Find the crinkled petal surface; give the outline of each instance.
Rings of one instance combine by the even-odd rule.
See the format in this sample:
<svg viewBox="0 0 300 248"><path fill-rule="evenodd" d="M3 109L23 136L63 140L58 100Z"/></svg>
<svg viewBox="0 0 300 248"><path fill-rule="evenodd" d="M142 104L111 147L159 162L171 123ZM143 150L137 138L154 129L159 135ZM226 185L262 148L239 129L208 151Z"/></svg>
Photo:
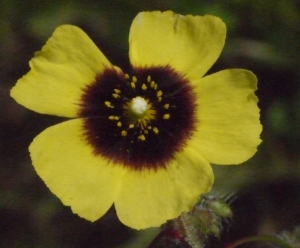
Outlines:
<svg viewBox="0 0 300 248"><path fill-rule="evenodd" d="M53 193L59 197L64 204L71 207L73 212L86 219L93 221L99 218L110 208L119 192L120 185L124 172L121 166L115 166L108 164L108 162L100 157L94 155L91 147L85 143L82 134L82 129L83 121L80 119L75 119L50 127L37 136L32 143L29 148L31 154L32 162L37 173Z"/></svg>
<svg viewBox="0 0 300 248"><path fill-rule="evenodd" d="M197 96L197 107L199 123L198 129L194 136L194 140L198 145L198 150L210 163L223 164L236 164L244 162L254 155L257 149L257 146L261 143L260 136L262 129L259 119L259 109L257 105L258 100L254 92L257 88L257 80L254 74L249 71L240 69L222 70L221 71L198 80L198 85L195 89Z"/></svg>
<svg viewBox="0 0 300 248"><path fill-rule="evenodd" d="M68 117L76 117L78 109L78 103L82 94L82 88L86 85L92 83L95 79L96 73L101 73L105 67L112 66L101 52L91 40L80 28L69 25L64 25L57 28L51 37L41 51L36 53L34 57L30 62L31 70L17 82L16 86L11 91L11 96L20 104L34 111L45 114L49 114Z"/></svg>
<svg viewBox="0 0 300 248"><path fill-rule="evenodd" d="M210 190L213 183L213 173L211 167L206 160L201 157L197 151L190 147L186 147L183 152L176 155L174 161L165 169L161 169L156 171L143 171L139 172L133 171L129 171L124 178L122 184L119 196L116 200L115 205L118 217L124 224L137 229L160 226L168 220L178 217L182 211L189 211L198 200L200 195Z"/></svg>
<svg viewBox="0 0 300 248"><path fill-rule="evenodd" d="M184 16L176 14L170 11L164 12L155 11L155 12L140 12L133 21L130 31L129 38L129 42L130 46L129 51L130 61L134 67L155 66L168 65L184 75L193 83L193 81L202 77L214 63L219 56L223 48L225 42L226 30L225 24L218 17L208 16L192 16L190 15Z"/></svg>

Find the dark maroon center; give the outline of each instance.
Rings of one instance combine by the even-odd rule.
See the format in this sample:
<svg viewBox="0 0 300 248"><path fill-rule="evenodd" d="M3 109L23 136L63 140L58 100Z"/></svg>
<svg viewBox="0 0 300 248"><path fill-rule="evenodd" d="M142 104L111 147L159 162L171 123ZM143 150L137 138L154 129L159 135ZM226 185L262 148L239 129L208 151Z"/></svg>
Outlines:
<svg viewBox="0 0 300 248"><path fill-rule="evenodd" d="M182 151L187 141L191 136L196 124L195 111L196 106L195 99L190 83L182 76L169 67L150 67L148 68L136 68L133 70L132 77L112 69L106 69L102 74L97 76L94 83L88 86L84 91L79 116L85 118L85 136L88 143L93 146L95 155L100 155L112 162L136 170L167 168L168 163L174 158L175 153ZM143 117L133 115L130 111L130 104L136 96L148 102L148 108Z"/></svg>

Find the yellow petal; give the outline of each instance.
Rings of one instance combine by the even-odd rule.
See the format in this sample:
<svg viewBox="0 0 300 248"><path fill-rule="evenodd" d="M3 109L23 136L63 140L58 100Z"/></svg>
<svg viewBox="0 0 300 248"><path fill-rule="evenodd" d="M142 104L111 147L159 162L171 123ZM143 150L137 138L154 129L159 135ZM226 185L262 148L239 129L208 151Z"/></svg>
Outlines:
<svg viewBox="0 0 300 248"><path fill-rule="evenodd" d="M124 178L121 188L119 196L116 200L115 205L118 217L124 224L136 229L160 226L168 220L178 217L182 211L189 211L199 198L200 195L210 190L213 182L213 175L212 170L208 162L201 157L193 148L186 147L183 152L176 155L175 160L170 163L167 169L160 169L156 171L129 171Z"/></svg>
<svg viewBox="0 0 300 248"><path fill-rule="evenodd" d="M112 66L106 58L85 33L79 27L68 25L64 25L57 28L42 50L36 53L34 57L30 62L30 66L31 70L17 82L16 86L11 91L11 96L20 104L34 111L45 114L49 114L68 117L76 117L78 109L78 103L82 94L82 88L95 80L96 73L101 73L105 66L110 67Z"/></svg>
<svg viewBox="0 0 300 248"><path fill-rule="evenodd" d="M113 166L99 156L94 156L93 151L90 146L86 144L82 135L82 120L75 119L50 127L37 136L32 143L29 148L31 154L32 162L37 173L53 193L66 205L71 207L74 213L90 221L94 221L101 217L110 207L119 191L120 183L124 173L122 167Z"/></svg>
<svg viewBox="0 0 300 248"><path fill-rule="evenodd" d="M241 163L249 159L257 151L257 146L261 143L260 136L262 129L259 119L259 109L257 105L258 100L254 93L257 88L257 79L251 71L236 69L224 70L206 77L198 81L198 85L196 89L198 104L198 110L199 126L198 130L195 134L194 140L198 143L198 150L210 163L223 164L236 164Z"/></svg>
<svg viewBox="0 0 300 248"><path fill-rule="evenodd" d="M191 81L201 78L213 64L219 56L223 48L226 34L226 28L221 19L211 16L192 16L190 15L184 16L176 14L170 11L164 12L155 11L155 12L140 12L133 21L130 31L129 39L130 47L129 53L131 62L134 67L147 66L164 66L169 65L183 74Z"/></svg>

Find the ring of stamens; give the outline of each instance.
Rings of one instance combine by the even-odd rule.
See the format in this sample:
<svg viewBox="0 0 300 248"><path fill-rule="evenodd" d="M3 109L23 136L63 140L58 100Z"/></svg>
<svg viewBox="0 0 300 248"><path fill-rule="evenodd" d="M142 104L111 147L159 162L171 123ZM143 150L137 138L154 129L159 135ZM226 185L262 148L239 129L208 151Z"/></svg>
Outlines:
<svg viewBox="0 0 300 248"><path fill-rule="evenodd" d="M94 152L103 156L114 163L119 163L137 170L141 170L145 168L155 170L161 167L165 168L169 160L173 158L175 153L181 150L186 141L193 131L195 124L194 112L195 106L195 101L192 90L187 81L173 70L168 67L155 67L153 68L135 69L135 75L131 77L127 74L119 73L111 69L106 70L96 78L96 82L86 89L82 101L82 108L79 116L85 118L85 123L84 127L86 140L94 147Z"/></svg>
<svg viewBox="0 0 300 248"><path fill-rule="evenodd" d="M151 129L155 135L159 134L159 129L155 126L153 127L150 125L151 121L156 120L156 114L157 112L152 103L149 99L143 96L138 95L130 99L127 99L123 105L123 113L125 125L121 122L119 116L109 116L109 120L113 120L118 121L116 125L122 129L120 132L123 137L127 136L129 129L135 128L138 134L136 137L136 140L141 141L145 141L146 137ZM157 102L161 102L163 94L161 90L158 90L158 85L152 80L150 74L147 77L147 82L139 85L142 92L149 90L156 96L155 101ZM128 82L129 87L133 90L137 90L137 86L138 80L136 76L132 76L131 81L129 75L125 73L124 77ZM113 89L111 96L116 99L123 101L120 89ZM114 105L112 105L111 101L105 101L104 103L107 108L114 108ZM170 118L170 113L165 113L162 119L166 120ZM164 106L165 111L169 108L169 105L167 102ZM127 130L123 128L127 126Z"/></svg>

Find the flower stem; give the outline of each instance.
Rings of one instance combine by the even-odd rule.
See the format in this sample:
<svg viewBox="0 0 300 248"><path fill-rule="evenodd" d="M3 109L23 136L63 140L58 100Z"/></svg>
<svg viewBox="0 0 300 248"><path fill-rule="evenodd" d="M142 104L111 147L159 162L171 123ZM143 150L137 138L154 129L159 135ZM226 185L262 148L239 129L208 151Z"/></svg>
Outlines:
<svg viewBox="0 0 300 248"><path fill-rule="evenodd" d="M225 247L226 248L234 248L242 244L244 244L250 242L260 242L258 241L273 243L271 244L275 244L283 248L291 248L293 247L279 238L274 236L266 235L257 235L255 236L251 236L241 239L238 240L233 243L232 243Z"/></svg>

